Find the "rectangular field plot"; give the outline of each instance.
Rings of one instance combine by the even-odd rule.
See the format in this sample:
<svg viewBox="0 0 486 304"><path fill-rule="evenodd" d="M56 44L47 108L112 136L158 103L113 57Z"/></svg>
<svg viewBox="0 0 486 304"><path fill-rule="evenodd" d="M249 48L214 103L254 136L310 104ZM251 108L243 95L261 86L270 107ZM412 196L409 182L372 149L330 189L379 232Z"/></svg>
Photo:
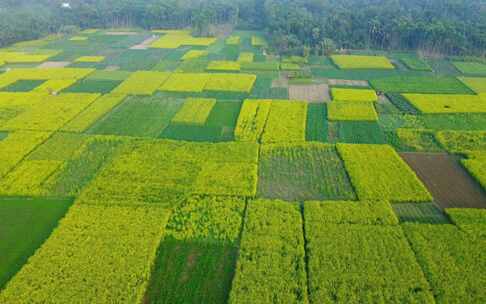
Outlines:
<svg viewBox="0 0 486 304"><path fill-rule="evenodd" d="M305 267L305 255L301 213L297 205L280 201L254 201L249 203L247 219L243 231L236 271L228 303L232 304L241 303L308 303Z"/></svg>
<svg viewBox="0 0 486 304"><path fill-rule="evenodd" d="M451 218L452 222L462 230L474 235L479 236L486 239L486 209L475 209L455 208L450 209L446 209L447 215Z"/></svg>
<svg viewBox="0 0 486 304"><path fill-rule="evenodd" d="M26 263L28 258L36 251L49 236L59 221L64 215L72 203L70 199L63 200L59 199L35 198L0 198L0 288L1 290L13 275Z"/></svg>
<svg viewBox="0 0 486 304"><path fill-rule="evenodd" d="M328 142L328 113L326 104L322 103L323 104L308 104L307 120L306 131L306 141L313 141Z"/></svg>
<svg viewBox="0 0 486 304"><path fill-rule="evenodd" d="M167 238L160 245L151 278L149 287L144 298L145 303L171 303L175 304L194 303L206 303L223 304L227 302L236 263L237 249L230 244L195 241L183 241Z"/></svg>
<svg viewBox="0 0 486 304"><path fill-rule="evenodd" d="M381 92L410 93L445 94L469 94L473 93L471 90L455 77L441 76L442 77L420 76L392 76L386 78L374 79L370 81L371 86L376 90Z"/></svg>
<svg viewBox="0 0 486 304"><path fill-rule="evenodd" d="M210 78L210 74L203 74L181 73L173 73L161 87L160 90L170 92L202 92Z"/></svg>
<svg viewBox="0 0 486 304"><path fill-rule="evenodd" d="M101 298L108 302L129 303L141 302L148 284L152 263L156 256L156 251L168 220L169 212L160 208L128 207L112 207L77 205L72 207L51 236L12 279L0 294L0 303L16 303L49 302L54 298L60 302L70 302L81 294L87 302L98 302ZM47 282L44 278L51 278Z"/></svg>
<svg viewBox="0 0 486 304"><path fill-rule="evenodd" d="M464 166L478 182L482 185L483 188L486 192L486 152L476 152L468 154L468 159L462 160Z"/></svg>
<svg viewBox="0 0 486 304"><path fill-rule="evenodd" d="M251 142L255 142L259 141L262 134L264 130L268 115L270 111L272 100L245 100L241 109L238 119L237 125L235 131L235 139L239 141Z"/></svg>
<svg viewBox="0 0 486 304"><path fill-rule="evenodd" d="M123 145L112 161L103 167L96 177L87 187L81 196L81 203L107 205L116 204L120 200L132 205L143 204L158 204L166 206L172 206L184 197L196 191L200 194L228 195L239 196L252 196L256 195L257 165L257 158L258 148L257 144L239 143L230 143L208 144L155 140L136 140ZM207 172L212 172L214 179L213 169L228 169L232 169L221 173L225 176L215 184L204 184L210 181L205 179Z"/></svg>
<svg viewBox="0 0 486 304"><path fill-rule="evenodd" d="M442 95L436 94L403 94L404 97L415 107L421 112L426 114L441 113L486 113L486 96L468 95L458 95L446 94Z"/></svg>
<svg viewBox="0 0 486 304"><path fill-rule="evenodd" d="M105 94L109 93L118 86L122 82L119 80L85 80L87 79L79 81L63 91L65 93L98 93Z"/></svg>
<svg viewBox="0 0 486 304"><path fill-rule="evenodd" d="M304 203L304 217L306 223L327 224L348 224L371 225L398 225L398 220L389 202L385 201L361 201L357 202L353 201L309 201Z"/></svg>
<svg viewBox="0 0 486 304"><path fill-rule="evenodd" d="M391 62L385 57L379 56L370 56L348 55L332 55L331 58L334 63L341 69L393 69L395 68Z"/></svg>
<svg viewBox="0 0 486 304"><path fill-rule="evenodd" d="M182 107L173 118L172 121L174 123L186 124L201 125L205 124L212 110L216 103L216 99L202 99L188 98L184 103Z"/></svg>
<svg viewBox="0 0 486 304"><path fill-rule="evenodd" d="M250 93L256 80L257 76L252 74L211 74L210 80L206 83L205 90L209 91L237 92Z"/></svg>
<svg viewBox="0 0 486 304"><path fill-rule="evenodd" d="M288 89L289 93L289 99L294 100L304 100L310 102L321 102L330 100L329 89L328 84L312 84L308 85L290 85Z"/></svg>
<svg viewBox="0 0 486 304"><path fill-rule="evenodd" d="M399 151L408 152L442 152L443 150L435 138L433 131L412 129L400 128L396 130L397 139L398 143L394 144Z"/></svg>
<svg viewBox="0 0 486 304"><path fill-rule="evenodd" d="M139 71L132 74L123 82L116 88L111 92L119 94L146 95L151 95L166 81L170 74L168 73L148 71Z"/></svg>
<svg viewBox="0 0 486 304"><path fill-rule="evenodd" d="M310 144L292 145L275 145L263 146L259 165L258 196L273 199L282 199L290 201L319 200L352 200L356 198L353 189L347 176L342 162L336 152L334 146L314 143Z"/></svg>
<svg viewBox="0 0 486 304"><path fill-rule="evenodd" d="M379 124L375 122L363 121L341 121L337 123L337 142L344 143L374 144L382 144L386 143L385 135L382 129Z"/></svg>
<svg viewBox="0 0 486 304"><path fill-rule="evenodd" d="M445 154L406 153L405 153L400 155L414 170L431 192L436 202L441 208L463 207L482 208L486 207L486 194L476 182L467 173L460 165L456 157Z"/></svg>
<svg viewBox="0 0 486 304"><path fill-rule="evenodd" d="M424 271L425 276L428 280L437 303L483 303L486 299L486 292L482 283L486 279L484 272L486 265L486 252L484 248L484 241L478 236L461 231L453 225L438 225L404 224L404 230L415 253L418 261Z"/></svg>
<svg viewBox="0 0 486 304"><path fill-rule="evenodd" d="M378 115L374 106L374 102L356 102L338 101L334 101L328 104L328 114L329 120L334 121L378 121Z"/></svg>
<svg viewBox="0 0 486 304"><path fill-rule="evenodd" d="M436 137L439 143L448 151L452 153L464 153L474 151L486 150L486 131L440 131L436 133Z"/></svg>
<svg viewBox="0 0 486 304"><path fill-rule="evenodd" d="M486 64L482 63L474 62L453 62L453 64L460 72L464 74L477 75L486 75Z"/></svg>
<svg viewBox="0 0 486 304"><path fill-rule="evenodd" d="M37 87L43 84L46 80L19 80L14 83L3 88L2 87L2 91L13 92L28 92L33 90Z"/></svg>
<svg viewBox="0 0 486 304"><path fill-rule="evenodd" d="M374 102L378 101L378 97L374 90L362 89L354 89L336 88L332 88L331 92L333 100L338 101L361 102Z"/></svg>
<svg viewBox="0 0 486 304"><path fill-rule="evenodd" d="M340 155L343 158L345 167L360 200L388 200L392 202L428 202L432 201L432 197L420 180L416 175L392 148L386 145L360 145L338 144L337 148Z"/></svg>
<svg viewBox="0 0 486 304"><path fill-rule="evenodd" d="M106 116L91 127L87 132L91 134L116 135L120 135L144 137L158 137L161 133L169 124L173 117L182 106L183 100L168 98L162 98L155 96L147 97L131 96L126 99L122 103Z"/></svg>
<svg viewBox="0 0 486 304"><path fill-rule="evenodd" d="M308 222L305 216L305 228L307 244L310 303L365 303L369 302L400 303L435 303L430 288L400 227L394 226L335 224L324 224L318 220Z"/></svg>

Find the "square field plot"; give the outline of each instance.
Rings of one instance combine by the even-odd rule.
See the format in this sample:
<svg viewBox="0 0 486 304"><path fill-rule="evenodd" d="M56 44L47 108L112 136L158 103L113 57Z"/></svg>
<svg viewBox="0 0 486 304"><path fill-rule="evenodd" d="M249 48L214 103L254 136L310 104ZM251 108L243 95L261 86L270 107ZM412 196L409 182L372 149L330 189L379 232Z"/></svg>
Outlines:
<svg viewBox="0 0 486 304"><path fill-rule="evenodd" d="M486 113L486 96L476 95L462 95L442 94L444 95L436 94L403 94L404 97L416 108L421 112L426 114L445 113Z"/></svg>
<svg viewBox="0 0 486 304"><path fill-rule="evenodd" d="M380 56L370 56L348 55L334 55L330 57L336 65L341 69L393 69L395 68L391 62L386 57Z"/></svg>
<svg viewBox="0 0 486 304"><path fill-rule="evenodd" d="M132 96L126 99L118 106L106 116L91 127L87 132L91 134L116 135L120 135L144 137L157 137L169 124L174 115L179 111L183 103L183 100L153 96L148 97Z"/></svg>
<svg viewBox="0 0 486 304"><path fill-rule="evenodd" d="M417 176L391 147L386 145L360 145L338 144L337 148L340 155L343 158L345 167L350 177L359 199L364 200L387 200L393 202L430 202L433 200L431 195Z"/></svg>
<svg viewBox="0 0 486 304"><path fill-rule="evenodd" d="M202 99L188 98L182 107L173 118L172 121L174 123L198 125L204 125L206 122L212 110L216 103L216 99Z"/></svg>
<svg viewBox="0 0 486 304"><path fill-rule="evenodd" d="M282 199L290 201L319 200L351 200L355 199L355 194L348 178L342 162L333 146L329 145L313 143L298 145L269 145L262 148L259 166L258 196L271 199Z"/></svg>
<svg viewBox="0 0 486 304"><path fill-rule="evenodd" d="M10 278L26 263L28 259L42 244L49 236L52 231L71 205L72 200L68 199L64 200L53 199L35 198L30 199L24 198L0 198L0 289L3 288Z"/></svg>

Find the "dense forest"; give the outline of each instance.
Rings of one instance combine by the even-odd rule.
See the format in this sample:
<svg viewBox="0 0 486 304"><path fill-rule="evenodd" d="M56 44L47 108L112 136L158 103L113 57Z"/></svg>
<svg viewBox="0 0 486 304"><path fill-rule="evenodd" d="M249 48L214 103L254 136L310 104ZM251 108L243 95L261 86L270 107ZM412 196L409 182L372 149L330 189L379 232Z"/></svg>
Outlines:
<svg viewBox="0 0 486 304"><path fill-rule="evenodd" d="M469 54L485 56L486 44L486 4L481 0L70 0L2 0L0 4L0 47L17 41L36 38L49 33L95 27L116 27L169 28L192 27L196 35L211 35L218 26L225 25L243 29L260 29L266 32L274 49L282 53L325 53L337 48L352 49L382 49L419 50L427 53L460 55Z"/></svg>

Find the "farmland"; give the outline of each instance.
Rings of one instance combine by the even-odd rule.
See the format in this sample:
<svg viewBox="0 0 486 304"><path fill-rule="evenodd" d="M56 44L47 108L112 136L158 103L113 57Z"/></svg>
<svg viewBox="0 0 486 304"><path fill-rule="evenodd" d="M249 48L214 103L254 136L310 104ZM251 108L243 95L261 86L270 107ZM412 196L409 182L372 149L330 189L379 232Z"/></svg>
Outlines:
<svg viewBox="0 0 486 304"><path fill-rule="evenodd" d="M183 29L129 29L91 29L0 49L0 303L298 303L482 303L486 301L485 282L486 172L486 78L481 63L449 58L440 60L416 53L354 50L330 55L276 54L272 38L264 32L226 29L213 37Z"/></svg>

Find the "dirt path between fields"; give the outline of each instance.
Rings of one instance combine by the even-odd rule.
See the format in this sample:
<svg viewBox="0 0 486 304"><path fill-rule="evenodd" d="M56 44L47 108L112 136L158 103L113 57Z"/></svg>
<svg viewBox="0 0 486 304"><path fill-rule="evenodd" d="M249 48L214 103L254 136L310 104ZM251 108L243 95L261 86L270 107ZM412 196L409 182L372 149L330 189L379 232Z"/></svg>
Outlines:
<svg viewBox="0 0 486 304"><path fill-rule="evenodd" d="M138 44L131 47L129 48L132 50L144 50L148 49L151 44L158 39L160 37L155 35L151 37Z"/></svg>
<svg viewBox="0 0 486 304"><path fill-rule="evenodd" d="M450 208L454 207L463 208L486 208L486 193L481 187L467 172L461 165L458 157L446 154L438 153L400 153L401 156L416 173L426 186L433 196L437 204L442 208Z"/></svg>

